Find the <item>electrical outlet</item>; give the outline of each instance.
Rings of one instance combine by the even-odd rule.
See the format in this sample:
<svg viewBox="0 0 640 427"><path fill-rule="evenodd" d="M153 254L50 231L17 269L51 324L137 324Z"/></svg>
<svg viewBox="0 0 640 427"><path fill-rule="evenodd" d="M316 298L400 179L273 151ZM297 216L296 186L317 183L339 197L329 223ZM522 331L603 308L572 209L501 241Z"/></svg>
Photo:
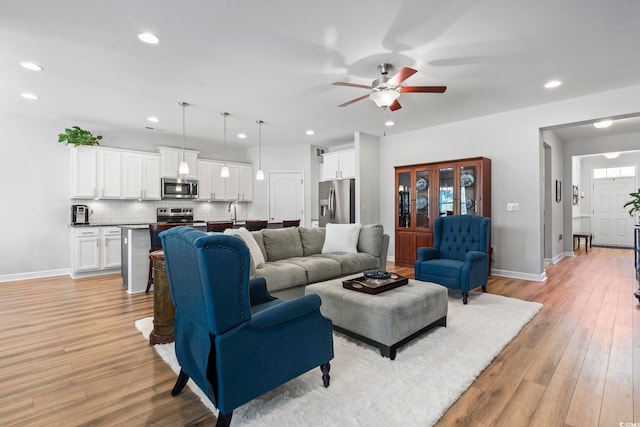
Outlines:
<svg viewBox="0 0 640 427"><path fill-rule="evenodd" d="M519 211L519 204L517 203L507 203L507 211Z"/></svg>
<svg viewBox="0 0 640 427"><path fill-rule="evenodd" d="M559 240L562 240L563 239L563 235L561 233L559 236Z"/></svg>

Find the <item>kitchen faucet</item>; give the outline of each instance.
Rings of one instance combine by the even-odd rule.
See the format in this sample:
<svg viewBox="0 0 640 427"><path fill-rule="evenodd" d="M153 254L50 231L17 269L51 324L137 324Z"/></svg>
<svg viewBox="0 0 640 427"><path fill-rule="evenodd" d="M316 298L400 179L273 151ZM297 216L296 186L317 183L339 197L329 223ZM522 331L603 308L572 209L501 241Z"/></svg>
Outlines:
<svg viewBox="0 0 640 427"><path fill-rule="evenodd" d="M228 212L231 212L231 208L233 205L233 214L231 218L234 223L234 225L237 220L237 215L236 202L233 202L233 201L229 203L228 208Z"/></svg>

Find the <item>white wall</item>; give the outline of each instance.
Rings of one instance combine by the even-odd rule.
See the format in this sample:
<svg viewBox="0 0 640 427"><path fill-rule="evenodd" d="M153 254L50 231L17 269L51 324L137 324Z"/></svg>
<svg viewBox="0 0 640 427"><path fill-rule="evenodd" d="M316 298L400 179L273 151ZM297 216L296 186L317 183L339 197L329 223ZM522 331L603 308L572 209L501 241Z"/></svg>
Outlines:
<svg viewBox="0 0 640 427"><path fill-rule="evenodd" d="M546 187L551 189L551 214L549 217L550 223L546 225L552 228L548 236L548 243L551 248L551 259L559 259L563 253L563 240L568 237L563 234L563 227L564 204L562 200L571 196L571 181L564 181L563 176L563 142L552 132L546 131L542 133L543 142L547 144L551 149L551 159L550 176L546 179L550 179L550 186ZM561 202L556 202L556 181L561 181ZM544 174L543 170L540 174Z"/></svg>
<svg viewBox="0 0 640 427"><path fill-rule="evenodd" d="M313 166L314 172L312 173L311 151L309 145L286 146L282 145L267 145L262 145L262 168L265 174L265 181L254 181L254 196L253 201L248 207L248 218L253 219L269 219L269 202L268 173L273 172L302 172L305 180L304 192L305 196L305 214L300 225L310 226L312 185L317 187L317 181L311 182L311 176L318 176L315 170L319 166L314 162ZM247 149L247 156L254 165L258 164L258 148ZM253 169L257 170L257 165Z"/></svg>
<svg viewBox="0 0 640 427"><path fill-rule="evenodd" d="M2 233L0 240L0 276L30 271L35 276L65 274L70 264L69 249L70 190L69 153L65 145L57 143L57 134L65 128L61 123L0 112L0 127L3 135L0 162L1 203L0 218Z"/></svg>
<svg viewBox="0 0 640 427"><path fill-rule="evenodd" d="M394 230L394 166L478 156L484 156L492 159L492 242L495 248L494 273L540 280L544 279L542 216L541 166L540 129L551 126L631 113L640 112L640 86L628 88L467 120L382 138L380 158L381 188L381 217L385 230ZM566 149L563 158L563 182L570 182L571 170ZM506 211L507 202L517 202L521 206L519 211ZM570 198L563 197L563 209L570 213ZM395 254L393 232L389 250L390 256ZM563 229L570 229L570 215L563 221ZM565 248L571 245L570 239L564 239Z"/></svg>

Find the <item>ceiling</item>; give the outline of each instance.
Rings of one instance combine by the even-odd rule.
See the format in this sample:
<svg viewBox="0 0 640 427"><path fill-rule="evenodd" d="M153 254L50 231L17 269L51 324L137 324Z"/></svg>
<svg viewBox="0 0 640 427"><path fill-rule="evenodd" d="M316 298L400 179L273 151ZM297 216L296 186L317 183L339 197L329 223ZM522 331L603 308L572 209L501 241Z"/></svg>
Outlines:
<svg viewBox="0 0 640 427"><path fill-rule="evenodd" d="M637 0L573 0L494 0L316 1L284 0L276 1L134 0L87 1L83 0L0 0L0 110L59 120L71 125L78 124L105 135L105 146L109 132L133 129L182 135L181 100L192 104L186 111L187 147L223 141L223 111L229 112L228 125L229 142L250 147L257 144L257 120L263 120L263 144L315 144L329 146L351 142L355 130L377 135L396 133L487 114L640 84L640 56L638 51L640 4ZM365 89L333 86L335 80L368 85L379 76L376 66L384 62L419 70L404 85L447 85L445 94L403 93L399 100L403 108L394 112L383 110L367 99L339 109L337 105L367 93ZM149 31L161 39L157 46L139 42L136 34ZM44 71L27 71L18 65L25 60L43 65ZM542 88L548 79L559 79L565 84L552 90ZM40 96L37 101L27 101L19 95L26 91ZM391 117L397 125L386 129L382 123ZM244 141L235 137L239 131L249 135ZM148 123L148 116L158 116L159 123ZM307 128L316 131L314 136L304 135Z"/></svg>

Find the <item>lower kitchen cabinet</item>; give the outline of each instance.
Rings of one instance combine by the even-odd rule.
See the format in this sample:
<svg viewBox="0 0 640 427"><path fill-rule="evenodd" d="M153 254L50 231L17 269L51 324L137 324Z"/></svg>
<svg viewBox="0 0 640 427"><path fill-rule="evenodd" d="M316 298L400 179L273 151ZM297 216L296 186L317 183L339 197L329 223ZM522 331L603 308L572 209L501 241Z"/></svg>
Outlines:
<svg viewBox="0 0 640 427"><path fill-rule="evenodd" d="M72 230L71 245L72 249L72 257L71 278L93 275L88 273L111 273L120 268L121 264L121 230L119 227L111 226L97 227L74 227Z"/></svg>

